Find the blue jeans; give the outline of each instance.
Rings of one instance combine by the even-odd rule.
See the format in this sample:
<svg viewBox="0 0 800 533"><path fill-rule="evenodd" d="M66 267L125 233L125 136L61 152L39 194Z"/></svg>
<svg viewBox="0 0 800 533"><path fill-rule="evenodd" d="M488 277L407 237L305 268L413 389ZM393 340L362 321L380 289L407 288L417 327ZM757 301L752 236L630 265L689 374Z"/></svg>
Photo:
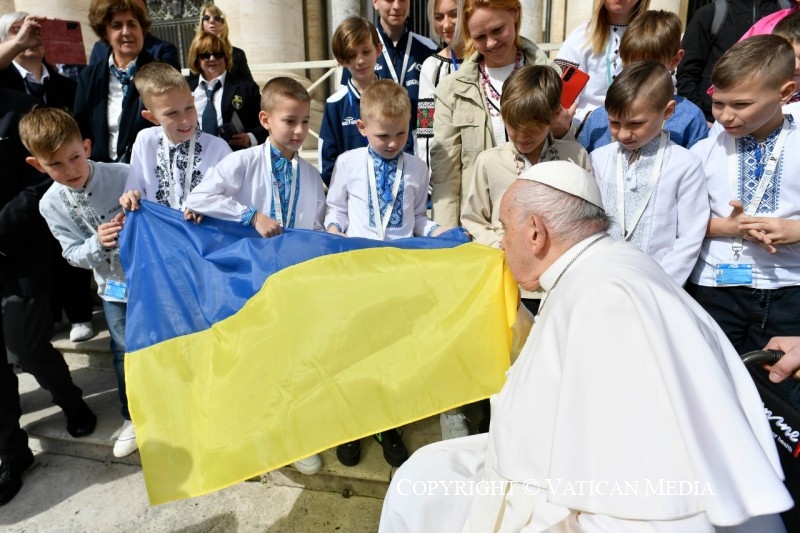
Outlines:
<svg viewBox="0 0 800 533"><path fill-rule="evenodd" d="M124 419L130 420L126 391L124 368L125 344L125 330L126 312L127 304L123 302L107 301L103 299L102 304L111 339L110 348L114 358L114 365L118 383L118 389L121 406L121 413Z"/></svg>

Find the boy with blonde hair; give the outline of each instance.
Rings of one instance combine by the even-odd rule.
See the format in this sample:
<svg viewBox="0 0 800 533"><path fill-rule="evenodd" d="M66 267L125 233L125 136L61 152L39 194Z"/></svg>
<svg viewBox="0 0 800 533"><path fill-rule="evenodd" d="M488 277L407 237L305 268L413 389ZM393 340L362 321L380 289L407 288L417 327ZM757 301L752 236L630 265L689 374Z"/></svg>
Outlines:
<svg viewBox="0 0 800 533"><path fill-rule="evenodd" d="M307 136L310 116L310 95L300 83L288 77L279 77L271 80L263 88L259 121L270 133L266 144L234 152L220 162L207 178L189 197L188 205L191 210L200 214L253 226L262 237L271 237L281 234L283 228L293 228L321 230L325 208L325 196L319 172L299 155L299 151Z"/></svg>
<svg viewBox="0 0 800 533"><path fill-rule="evenodd" d="M689 289L693 296L720 325L739 353L760 349L774 336L795 335L800 331L800 317L797 312L800 302L800 244L792 244L786 233L789 227L796 226L800 217L800 160L795 156L800 150L800 130L792 118L783 114L783 105L795 94L796 84L794 80L795 60L793 48L784 38L774 35L757 35L735 44L718 62L713 71L713 113L723 129L692 148L692 152L701 158L708 185L711 214L699 259L691 275ZM742 220L758 214L759 223L743 227Z"/></svg>
<svg viewBox="0 0 800 533"><path fill-rule="evenodd" d="M123 421L113 452L116 457L125 457L137 449L134 430L128 409L124 375L126 292L124 273L120 262L117 238L124 222L124 216L118 200L123 191L128 172L128 164L94 162L87 159L91 150L90 141L82 139L77 122L66 112L52 108L39 108L32 111L21 120L19 129L21 138L31 155L25 160L40 172L46 173L55 181L40 200L39 208L51 231L62 247L62 255L71 265L93 270L110 335Z"/></svg>
<svg viewBox="0 0 800 533"><path fill-rule="evenodd" d="M324 224L328 232L351 237L362 237L384 241L417 236L439 236L445 229L427 218L428 169L424 161L402 151L408 139L411 104L404 88L390 80L377 80L363 92L361 102L361 117L357 122L359 130L368 142L368 146L348 151L339 156L334 167L327 199L327 213ZM400 466L408 457L408 452L395 428L375 435L382 447L385 460L392 466ZM360 460L360 440L338 445L336 452L338 460L346 466L355 466Z"/></svg>
<svg viewBox="0 0 800 533"><path fill-rule="evenodd" d="M590 156L606 212L613 220L608 232L613 238L628 241L656 260L679 286L685 283L698 256L709 214L707 191L700 161L686 149L669 140L669 134L661 128L674 112L673 85L670 73L662 63L649 60L628 65L609 87L605 103L611 134L616 141L594 151Z"/></svg>
<svg viewBox="0 0 800 533"><path fill-rule="evenodd" d="M675 13L660 10L644 12L630 24L621 39L619 47L620 58L625 65L644 60L652 60L663 64L673 74L684 55L681 45L681 20ZM700 140L707 137L709 128L702 110L691 101L674 93L675 109L663 126L673 142L687 149ZM613 142L608 123L608 113L603 106L591 112L584 123L577 140L590 152Z"/></svg>
<svg viewBox="0 0 800 533"><path fill-rule="evenodd" d="M383 48L375 26L364 17L349 17L338 26L332 38L332 51L339 65L345 68L350 75L348 82L329 98L326 103L321 126L318 151L322 178L326 185L330 184L331 176L337 157L345 151L366 146L366 142L359 130L356 123L360 116L361 93L377 78L374 68Z"/></svg>
<svg viewBox="0 0 800 533"><path fill-rule="evenodd" d="M139 70L133 80L145 106L142 115L145 119L161 127L144 129L139 133L133 147L129 175L120 203L127 210L137 210L141 198L176 209L185 211L186 198L191 190L198 185L209 170L232 151L224 140L201 131L197 126L197 114L192 93L187 82L179 72L167 64L157 62L146 65ZM192 214L186 210L186 217L191 218Z"/></svg>

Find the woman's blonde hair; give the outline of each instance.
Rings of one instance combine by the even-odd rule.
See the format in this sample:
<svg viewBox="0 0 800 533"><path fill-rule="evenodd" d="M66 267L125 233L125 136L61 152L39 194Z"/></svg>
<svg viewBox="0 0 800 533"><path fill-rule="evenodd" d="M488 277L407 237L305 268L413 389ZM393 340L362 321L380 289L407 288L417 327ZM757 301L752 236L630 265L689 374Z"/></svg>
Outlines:
<svg viewBox="0 0 800 533"><path fill-rule="evenodd" d="M221 51L226 62L226 71L230 72L233 64L232 55L232 50L230 44L222 40L219 36L209 33L195 36L191 44L188 55L188 62L191 73L197 76L200 72L200 63L199 54L206 53L217 52Z"/></svg>
<svg viewBox="0 0 800 533"><path fill-rule="evenodd" d="M461 19L464 17L464 0L455 0L456 5L457 21L455 30L450 44L451 48L457 47L462 39ZM438 34L434 31L436 3L441 0L428 0L427 9L427 13L430 29L430 36L434 42L443 47L446 45Z"/></svg>
<svg viewBox="0 0 800 533"><path fill-rule="evenodd" d="M471 56L475 50L474 43L468 27L468 22L477 9L482 8L486 8L498 10L516 11L518 15L515 27L515 45L518 49L522 47L522 42L520 36L520 32L522 15L521 0L464 0L464 6L460 22L462 35L465 45L465 57Z"/></svg>
<svg viewBox="0 0 800 533"><path fill-rule="evenodd" d="M201 7L200 14L200 21L196 33L196 37L208 32L204 30L202 17L206 14L212 16L218 16L222 18L223 22L222 26L218 34L217 34L221 39L229 44L228 29L226 18L221 9L212 2L207 2Z"/></svg>
<svg viewBox="0 0 800 533"><path fill-rule="evenodd" d="M594 54L603 54L610 34L610 21L608 12L605 7L604 0L594 0L593 16L586 28L587 42L591 47ZM630 18L627 22L628 24L634 20L642 13L649 10L650 0L639 0L634 8Z"/></svg>

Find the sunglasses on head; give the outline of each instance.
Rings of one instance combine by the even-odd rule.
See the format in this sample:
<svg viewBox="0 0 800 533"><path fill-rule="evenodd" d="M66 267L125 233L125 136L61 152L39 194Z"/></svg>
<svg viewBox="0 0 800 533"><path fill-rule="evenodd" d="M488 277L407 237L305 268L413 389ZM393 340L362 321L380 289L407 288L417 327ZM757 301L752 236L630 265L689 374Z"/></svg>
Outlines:
<svg viewBox="0 0 800 533"><path fill-rule="evenodd" d="M219 60L224 59L224 55L223 53L219 51L214 52L199 53L197 57L201 60L208 60L212 58L212 57Z"/></svg>
<svg viewBox="0 0 800 533"><path fill-rule="evenodd" d="M217 15L213 16L209 15L203 15L202 19L204 22L208 22L212 20L218 23L220 23L224 21L224 17Z"/></svg>

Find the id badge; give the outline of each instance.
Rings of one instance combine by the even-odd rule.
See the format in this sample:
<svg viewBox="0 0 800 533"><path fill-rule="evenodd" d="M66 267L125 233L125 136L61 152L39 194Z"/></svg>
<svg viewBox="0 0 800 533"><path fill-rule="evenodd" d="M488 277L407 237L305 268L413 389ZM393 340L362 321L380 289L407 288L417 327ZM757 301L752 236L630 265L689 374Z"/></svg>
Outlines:
<svg viewBox="0 0 800 533"><path fill-rule="evenodd" d="M744 263L725 263L715 265L715 280L717 285L752 285L753 281L753 265Z"/></svg>
<svg viewBox="0 0 800 533"><path fill-rule="evenodd" d="M104 295L113 298L120 300L124 300L126 297L126 282L111 279L107 280Z"/></svg>

